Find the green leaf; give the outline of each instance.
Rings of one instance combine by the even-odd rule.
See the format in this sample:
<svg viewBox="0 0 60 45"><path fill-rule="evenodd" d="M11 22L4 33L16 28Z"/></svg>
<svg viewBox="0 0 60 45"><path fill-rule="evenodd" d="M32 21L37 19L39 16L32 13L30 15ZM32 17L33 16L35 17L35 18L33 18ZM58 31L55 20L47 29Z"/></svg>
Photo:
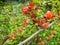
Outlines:
<svg viewBox="0 0 60 45"><path fill-rule="evenodd" d="M40 1L38 0L31 0L35 3L38 3Z"/></svg>

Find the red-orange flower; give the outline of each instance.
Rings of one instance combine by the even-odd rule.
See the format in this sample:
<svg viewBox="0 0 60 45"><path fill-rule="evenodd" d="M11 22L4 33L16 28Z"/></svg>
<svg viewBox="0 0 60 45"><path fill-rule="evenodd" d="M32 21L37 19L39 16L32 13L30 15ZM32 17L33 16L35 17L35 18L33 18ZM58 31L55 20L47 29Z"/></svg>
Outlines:
<svg viewBox="0 0 60 45"><path fill-rule="evenodd" d="M11 41L13 38L12 39L13 35L14 34L9 34L8 36Z"/></svg>
<svg viewBox="0 0 60 45"><path fill-rule="evenodd" d="M29 24L29 19L28 19L24 21L23 20L22 26L25 26L23 27L27 26L28 22Z"/></svg>
<svg viewBox="0 0 60 45"><path fill-rule="evenodd" d="M36 16L33 12L30 17L33 19L36 19Z"/></svg>
<svg viewBox="0 0 60 45"><path fill-rule="evenodd" d="M60 18L60 15L58 15L58 18Z"/></svg>
<svg viewBox="0 0 60 45"><path fill-rule="evenodd" d="M43 23L43 25L41 25L45 28L48 28L48 24L47 23Z"/></svg>
<svg viewBox="0 0 60 45"><path fill-rule="evenodd" d="M41 25L45 23L46 22L42 19L40 20L39 21L39 22Z"/></svg>
<svg viewBox="0 0 60 45"><path fill-rule="evenodd" d="M21 34L23 31L21 28L18 28L18 32Z"/></svg>
<svg viewBox="0 0 60 45"><path fill-rule="evenodd" d="M44 16L45 19L48 20L56 16L50 11L47 11L47 12Z"/></svg>
<svg viewBox="0 0 60 45"><path fill-rule="evenodd" d="M22 6L22 10L23 14L25 14L29 13L29 9L30 10L28 6Z"/></svg>
<svg viewBox="0 0 60 45"><path fill-rule="evenodd" d="M13 34L14 37L17 37L17 35L15 31Z"/></svg>
<svg viewBox="0 0 60 45"><path fill-rule="evenodd" d="M51 30L50 33L51 34L55 34L55 31Z"/></svg>
<svg viewBox="0 0 60 45"><path fill-rule="evenodd" d="M33 7L34 6L34 2L31 2L30 1L29 6Z"/></svg>

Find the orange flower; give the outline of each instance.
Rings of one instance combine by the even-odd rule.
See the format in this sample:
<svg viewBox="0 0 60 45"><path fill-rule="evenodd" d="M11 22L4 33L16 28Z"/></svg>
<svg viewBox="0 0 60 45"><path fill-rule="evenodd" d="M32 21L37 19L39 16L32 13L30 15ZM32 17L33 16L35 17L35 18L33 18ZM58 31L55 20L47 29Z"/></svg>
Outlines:
<svg viewBox="0 0 60 45"><path fill-rule="evenodd" d="M48 35L48 38L51 39L52 38L51 35Z"/></svg>
<svg viewBox="0 0 60 45"><path fill-rule="evenodd" d="M30 17L33 19L36 19L36 16L33 12Z"/></svg>
<svg viewBox="0 0 60 45"><path fill-rule="evenodd" d="M47 23L43 23L43 25L41 25L45 28L48 28L48 24Z"/></svg>
<svg viewBox="0 0 60 45"><path fill-rule="evenodd" d="M52 37L53 36L49 35L48 36L46 39L46 40L50 40Z"/></svg>
<svg viewBox="0 0 60 45"><path fill-rule="evenodd" d="M15 31L13 34L14 37L17 37L17 35Z"/></svg>
<svg viewBox="0 0 60 45"><path fill-rule="evenodd" d="M39 21L39 22L41 25L45 23L46 22L42 19L40 20Z"/></svg>
<svg viewBox="0 0 60 45"><path fill-rule="evenodd" d="M34 19L32 20L36 23L39 23L39 20L38 19Z"/></svg>
<svg viewBox="0 0 60 45"><path fill-rule="evenodd" d="M30 1L29 6L33 7L34 6L34 2L31 2Z"/></svg>
<svg viewBox="0 0 60 45"><path fill-rule="evenodd" d="M51 35L47 35L49 36L45 38L45 40L49 40L53 37Z"/></svg>
<svg viewBox="0 0 60 45"><path fill-rule="evenodd" d="M23 31L21 28L18 28L18 32L21 34Z"/></svg>
<svg viewBox="0 0 60 45"><path fill-rule="evenodd" d="M13 37L17 37L17 35L15 31L13 34L9 34L8 36L11 41L13 38Z"/></svg>
<svg viewBox="0 0 60 45"><path fill-rule="evenodd" d="M28 22L29 24L29 19L25 19L27 20L23 21L22 26L25 26L23 27L27 26Z"/></svg>
<svg viewBox="0 0 60 45"><path fill-rule="evenodd" d="M38 10L39 8L40 7L35 7L34 10Z"/></svg>
<svg viewBox="0 0 60 45"><path fill-rule="evenodd" d="M9 34L8 36L10 40L14 39L11 37L15 36L13 34Z"/></svg>
<svg viewBox="0 0 60 45"><path fill-rule="evenodd" d="M50 33L51 34L55 34L55 31L51 30Z"/></svg>
<svg viewBox="0 0 60 45"><path fill-rule="evenodd" d="M58 10L58 15L60 15L60 10Z"/></svg>
<svg viewBox="0 0 60 45"><path fill-rule="evenodd" d="M22 22L24 23L22 24L24 27L28 25L27 24L26 22Z"/></svg>
<svg viewBox="0 0 60 45"><path fill-rule="evenodd" d="M56 16L50 11L47 11L47 12L44 16L45 19L48 20Z"/></svg>
<svg viewBox="0 0 60 45"><path fill-rule="evenodd" d="M60 15L58 15L58 18L60 18Z"/></svg>
<svg viewBox="0 0 60 45"><path fill-rule="evenodd" d="M22 6L22 10L23 14L25 14L29 13L29 9L30 10L28 6Z"/></svg>

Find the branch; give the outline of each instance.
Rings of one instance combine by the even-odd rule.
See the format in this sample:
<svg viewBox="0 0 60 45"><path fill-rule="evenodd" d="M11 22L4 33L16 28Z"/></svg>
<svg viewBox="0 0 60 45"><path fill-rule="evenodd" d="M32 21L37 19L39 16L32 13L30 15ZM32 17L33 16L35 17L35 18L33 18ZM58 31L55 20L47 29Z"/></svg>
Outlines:
<svg viewBox="0 0 60 45"><path fill-rule="evenodd" d="M40 29L35 33L33 34L28 38L22 42L17 45L22 45L29 41L31 39L35 36L44 29Z"/></svg>
<svg viewBox="0 0 60 45"><path fill-rule="evenodd" d="M30 36L30 37L23 41L18 44L18 45L22 45L29 41L31 39L35 36L40 32L44 30L39 27L38 28L39 30ZM57 20L53 21L50 25L49 23L49 27L54 24Z"/></svg>

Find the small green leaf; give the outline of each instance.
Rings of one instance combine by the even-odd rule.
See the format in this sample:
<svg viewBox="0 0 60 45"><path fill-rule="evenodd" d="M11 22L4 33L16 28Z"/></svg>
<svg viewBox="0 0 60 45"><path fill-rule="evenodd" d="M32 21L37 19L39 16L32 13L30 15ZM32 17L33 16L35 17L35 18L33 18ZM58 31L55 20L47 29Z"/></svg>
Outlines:
<svg viewBox="0 0 60 45"><path fill-rule="evenodd" d="M35 3L38 3L40 1L36 0L31 0Z"/></svg>

